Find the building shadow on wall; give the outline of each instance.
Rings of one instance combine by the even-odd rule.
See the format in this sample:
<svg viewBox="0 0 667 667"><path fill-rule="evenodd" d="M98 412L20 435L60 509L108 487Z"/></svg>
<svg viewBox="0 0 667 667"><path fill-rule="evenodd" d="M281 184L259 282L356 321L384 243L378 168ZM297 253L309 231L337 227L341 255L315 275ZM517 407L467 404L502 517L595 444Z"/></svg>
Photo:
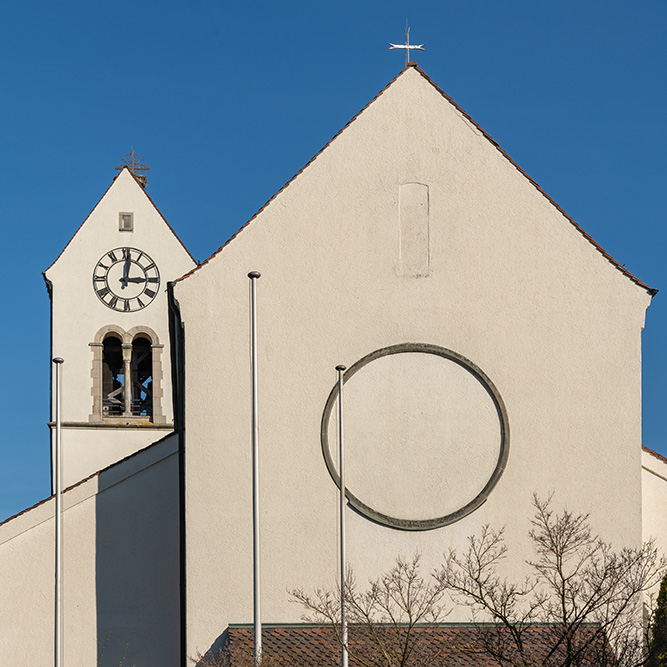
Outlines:
<svg viewBox="0 0 667 667"><path fill-rule="evenodd" d="M225 655L224 651L228 645L229 637L229 628L227 628L213 643L210 647L204 654L198 653L193 656L189 656L196 667L210 667L214 666L227 667L225 660Z"/></svg>
<svg viewBox="0 0 667 667"><path fill-rule="evenodd" d="M168 451L163 440L99 473L96 503L95 569L98 655L104 651L99 667L117 667L125 655L124 665L178 667L180 658L179 591L179 547L177 454L160 458L157 447Z"/></svg>

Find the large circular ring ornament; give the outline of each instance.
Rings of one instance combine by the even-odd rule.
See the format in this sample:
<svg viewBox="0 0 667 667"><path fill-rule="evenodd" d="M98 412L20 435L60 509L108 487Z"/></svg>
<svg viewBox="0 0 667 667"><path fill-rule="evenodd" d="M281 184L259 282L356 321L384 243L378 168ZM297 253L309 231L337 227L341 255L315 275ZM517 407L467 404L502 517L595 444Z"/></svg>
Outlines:
<svg viewBox="0 0 667 667"><path fill-rule="evenodd" d="M472 512L483 504L503 473L509 455L509 424L504 404L494 384L475 364L456 352L434 345L415 343L405 343L376 350L355 363L344 374L344 417L346 496L351 506L371 520L390 527L405 530L428 530L451 524ZM328 398L321 421L321 445L326 464L333 481L339 486L336 412L339 387L335 384Z"/></svg>

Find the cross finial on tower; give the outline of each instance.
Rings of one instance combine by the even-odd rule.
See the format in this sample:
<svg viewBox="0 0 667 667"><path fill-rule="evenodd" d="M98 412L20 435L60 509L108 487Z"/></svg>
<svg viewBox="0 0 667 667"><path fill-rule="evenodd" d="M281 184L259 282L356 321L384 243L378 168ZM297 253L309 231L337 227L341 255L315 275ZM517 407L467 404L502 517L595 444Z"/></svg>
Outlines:
<svg viewBox="0 0 667 667"><path fill-rule="evenodd" d="M424 45L410 45L409 41L409 37L410 29L407 23L407 18L406 21L406 26L404 30L405 38L405 45L398 45L389 43L389 49L403 49L405 52L405 66L407 67L410 59L409 54L410 50L425 50Z"/></svg>
<svg viewBox="0 0 667 667"><path fill-rule="evenodd" d="M143 157L138 155L136 155L132 148L130 153L122 157L115 169L121 171L124 167L128 167L130 171L139 182L144 189L147 183L147 178L145 174L141 173L151 169L147 166Z"/></svg>

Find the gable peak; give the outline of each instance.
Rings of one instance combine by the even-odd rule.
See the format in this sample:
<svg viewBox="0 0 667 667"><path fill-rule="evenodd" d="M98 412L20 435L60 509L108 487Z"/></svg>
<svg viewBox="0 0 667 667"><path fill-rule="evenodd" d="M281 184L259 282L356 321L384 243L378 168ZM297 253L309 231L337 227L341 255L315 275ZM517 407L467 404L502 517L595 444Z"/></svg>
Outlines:
<svg viewBox="0 0 667 667"><path fill-rule="evenodd" d="M634 275L608 253L572 218L504 151L496 140L491 136L463 109L419 67L415 61L411 60L377 95L356 114L295 174L248 220L222 245L206 259L198 264L195 268L179 278L179 281L187 278L207 265L215 258L241 233L285 190L342 134L370 107L372 106L407 75L414 81L413 71L419 74L424 84L428 85L459 114L475 127L479 132L503 157L514 168L559 212L567 222L573 226L581 236L615 268L632 282L652 296L656 294L657 290L650 287Z"/></svg>
<svg viewBox="0 0 667 667"><path fill-rule="evenodd" d="M191 254L183 242L176 233L152 199L146 191L144 186L137 176L133 173L128 165L118 166L118 172L93 208L88 214L56 258L43 273L46 279L46 274L58 261L65 253L74 239L79 233L112 190L118 187L134 187L131 182L136 186L141 194L148 202L168 229L185 251L195 265L199 264Z"/></svg>

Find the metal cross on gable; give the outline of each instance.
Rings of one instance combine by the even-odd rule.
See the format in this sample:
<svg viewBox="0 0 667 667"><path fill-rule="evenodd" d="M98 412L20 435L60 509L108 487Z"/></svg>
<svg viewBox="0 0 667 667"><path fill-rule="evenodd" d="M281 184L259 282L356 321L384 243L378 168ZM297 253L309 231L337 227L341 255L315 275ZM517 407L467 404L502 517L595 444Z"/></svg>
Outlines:
<svg viewBox="0 0 667 667"><path fill-rule="evenodd" d="M409 41L409 37L410 29L407 24L407 19L406 22L406 27L404 28L405 40L405 44L401 45L397 45L389 42L389 49L403 49L405 52L405 66L407 67L410 59L409 54L410 50L425 50L424 45L410 45Z"/></svg>
<svg viewBox="0 0 667 667"><path fill-rule="evenodd" d="M122 157L115 169L120 171L126 166L144 188L147 183L147 178L144 172L151 169L147 166L143 157L136 154L132 148L130 153Z"/></svg>

